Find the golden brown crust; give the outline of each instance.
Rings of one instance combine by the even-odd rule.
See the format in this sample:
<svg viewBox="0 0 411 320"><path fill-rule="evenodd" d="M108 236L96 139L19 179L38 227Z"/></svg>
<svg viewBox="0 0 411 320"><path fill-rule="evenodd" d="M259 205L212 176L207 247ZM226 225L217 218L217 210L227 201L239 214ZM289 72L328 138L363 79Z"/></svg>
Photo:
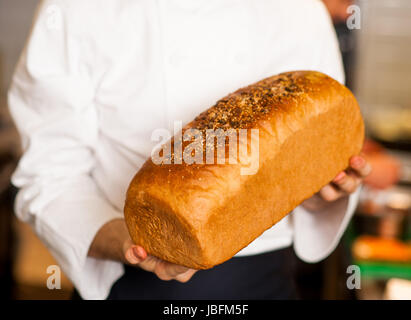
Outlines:
<svg viewBox="0 0 411 320"><path fill-rule="evenodd" d="M304 200L311 196L331 180L340 171L345 169L351 156L359 153L363 143L364 127L358 104L350 91L333 79L319 72L307 71L297 71L285 73L265 79L235 92L220 100L212 107L201 114L183 129L196 128L202 131L209 129L259 129L259 171L253 175L240 175L241 164L154 164L150 158L133 179L128 190L125 208L125 217L133 241L144 246L149 253L171 262L198 269L209 268L228 259L281 219Z"/></svg>

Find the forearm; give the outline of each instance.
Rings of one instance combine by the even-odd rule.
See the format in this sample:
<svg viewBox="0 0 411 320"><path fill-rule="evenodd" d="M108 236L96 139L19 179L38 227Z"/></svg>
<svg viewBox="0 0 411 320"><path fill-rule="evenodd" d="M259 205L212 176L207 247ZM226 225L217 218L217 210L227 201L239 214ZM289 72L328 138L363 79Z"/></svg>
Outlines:
<svg viewBox="0 0 411 320"><path fill-rule="evenodd" d="M124 219L114 219L105 224L97 233L90 247L88 255L95 258L102 259L120 261L126 264L137 266L147 271L155 273L161 280L170 280L174 279L181 282L185 282L189 280L196 271L188 268L170 263L148 255L143 248L133 244L129 235Z"/></svg>
<svg viewBox="0 0 411 320"><path fill-rule="evenodd" d="M89 249L88 256L95 258L102 259L118 261L125 263L127 262L124 255L124 246L129 238L128 231L124 219L120 218L118 219L114 219L108 222L98 231L91 244Z"/></svg>

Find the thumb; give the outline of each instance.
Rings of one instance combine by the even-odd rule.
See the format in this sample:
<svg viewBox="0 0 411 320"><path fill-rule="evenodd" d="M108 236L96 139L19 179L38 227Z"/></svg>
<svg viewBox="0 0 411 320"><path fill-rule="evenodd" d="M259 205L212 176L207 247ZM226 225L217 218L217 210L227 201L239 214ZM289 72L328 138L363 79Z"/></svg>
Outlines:
<svg viewBox="0 0 411 320"><path fill-rule="evenodd" d="M130 239L127 239L123 245L123 252L126 262L130 264L135 265L140 263L146 259L147 255L147 254L143 248L134 244Z"/></svg>

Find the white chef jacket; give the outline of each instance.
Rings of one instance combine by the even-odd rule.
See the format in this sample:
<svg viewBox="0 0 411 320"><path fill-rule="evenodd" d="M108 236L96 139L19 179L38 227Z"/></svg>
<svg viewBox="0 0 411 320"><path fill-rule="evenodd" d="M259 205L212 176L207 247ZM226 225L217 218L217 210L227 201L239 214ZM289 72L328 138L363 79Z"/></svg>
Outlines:
<svg viewBox="0 0 411 320"><path fill-rule="evenodd" d="M112 285L124 272L122 263L86 257L89 247L97 231L109 220L124 217L122 212L128 183L159 141L152 141L151 134L155 129L164 128L172 132L175 119L185 123L226 95L240 87L281 72L301 69L321 71L343 83L344 77L338 45L333 27L325 7L317 0L258 1L225 0L46 0L40 5L29 39L18 64L9 93L9 108L21 136L24 153L11 180L19 189L14 209L19 218L31 224L84 299L105 299ZM278 249L293 244L298 257L309 262L315 262L327 256L336 246L354 210L358 196L358 191L348 199L336 201L331 208L322 212L309 212L300 206L236 255L251 255Z"/></svg>

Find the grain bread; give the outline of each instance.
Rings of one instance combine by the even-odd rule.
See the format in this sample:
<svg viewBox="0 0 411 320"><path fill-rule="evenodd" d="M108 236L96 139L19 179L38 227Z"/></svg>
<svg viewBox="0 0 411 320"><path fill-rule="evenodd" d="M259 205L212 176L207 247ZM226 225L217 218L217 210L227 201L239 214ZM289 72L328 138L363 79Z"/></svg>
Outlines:
<svg viewBox="0 0 411 320"><path fill-rule="evenodd" d="M148 253L170 262L197 269L207 269L226 261L289 213L304 200L310 197L348 166L350 157L360 152L364 136L364 126L359 107L352 93L344 86L322 73L311 71L293 71L270 77L232 93L220 100L212 107L202 113L183 128L183 133L189 128L196 128L205 133L205 129L258 129L258 153L247 152L247 157L239 158L237 164L208 164L204 163L156 164L152 158L148 159L132 180L127 193L124 211L127 225L133 241L146 249ZM241 170L254 161L258 162L258 170L253 174L242 174ZM255 136L249 132L246 141L249 152Z"/></svg>

